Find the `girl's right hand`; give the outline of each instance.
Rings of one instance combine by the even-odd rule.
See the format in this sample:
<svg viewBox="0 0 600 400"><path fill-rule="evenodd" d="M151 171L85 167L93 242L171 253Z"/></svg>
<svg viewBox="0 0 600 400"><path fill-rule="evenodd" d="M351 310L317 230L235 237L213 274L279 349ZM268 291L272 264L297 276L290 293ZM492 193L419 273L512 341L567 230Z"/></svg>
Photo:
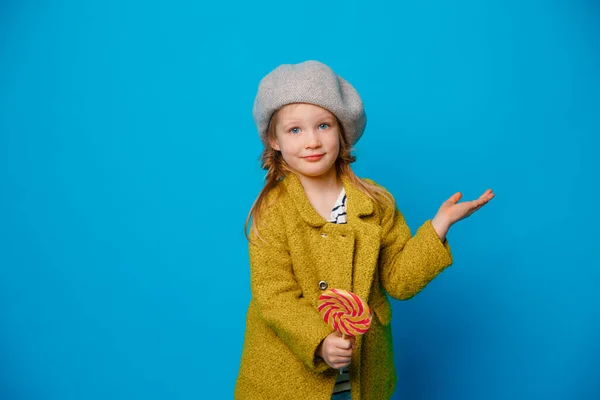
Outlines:
<svg viewBox="0 0 600 400"><path fill-rule="evenodd" d="M343 339L340 332L335 331L327 336L322 342L317 349L317 355L323 359L329 366L335 369L339 369L347 366L350 364L352 352L355 346L355 337L349 336Z"/></svg>

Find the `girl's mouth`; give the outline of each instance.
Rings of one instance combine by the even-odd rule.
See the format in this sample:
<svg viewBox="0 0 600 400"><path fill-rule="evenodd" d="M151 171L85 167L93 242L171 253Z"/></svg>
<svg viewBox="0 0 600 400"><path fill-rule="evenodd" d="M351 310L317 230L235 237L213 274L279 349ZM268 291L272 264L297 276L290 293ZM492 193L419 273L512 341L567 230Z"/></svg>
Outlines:
<svg viewBox="0 0 600 400"><path fill-rule="evenodd" d="M303 157L305 160L310 161L317 161L321 159L324 155L325 154L320 154L318 155L314 155Z"/></svg>

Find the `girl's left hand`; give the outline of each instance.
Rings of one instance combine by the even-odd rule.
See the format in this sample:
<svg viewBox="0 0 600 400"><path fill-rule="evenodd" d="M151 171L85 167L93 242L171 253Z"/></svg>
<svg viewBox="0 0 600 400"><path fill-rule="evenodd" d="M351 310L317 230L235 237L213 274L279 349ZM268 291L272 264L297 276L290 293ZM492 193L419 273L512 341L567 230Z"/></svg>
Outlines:
<svg viewBox="0 0 600 400"><path fill-rule="evenodd" d="M443 202L435 217L433 218L432 223L441 239L444 238L447 231L451 225L469 216L489 202L495 195L491 189L487 189L478 199L459 203L458 202L462 197L462 193L458 192L453 195L447 200Z"/></svg>

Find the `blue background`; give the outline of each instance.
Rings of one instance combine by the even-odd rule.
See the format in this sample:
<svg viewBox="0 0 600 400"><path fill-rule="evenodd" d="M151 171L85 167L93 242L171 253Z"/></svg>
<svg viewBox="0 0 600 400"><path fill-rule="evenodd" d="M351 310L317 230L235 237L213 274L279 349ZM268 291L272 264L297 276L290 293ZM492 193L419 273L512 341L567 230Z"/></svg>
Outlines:
<svg viewBox="0 0 600 400"><path fill-rule="evenodd" d="M355 86L363 98L369 118L367 129L356 149L356 173L385 185L394 195L413 232L456 190L473 200L490 186L498 195L487 206L449 231L455 263L410 302L393 301L393 330L398 382L394 399L600 399L600 319L598 241L600 97L600 8L596 1L447 1L393 2L371 1L236 2L66 1L5 1L0 3L0 399L231 399L242 348L245 312L250 297L247 249L242 231L245 217L263 183L258 160L261 147L250 112L259 79L279 64L315 59L326 63Z"/></svg>

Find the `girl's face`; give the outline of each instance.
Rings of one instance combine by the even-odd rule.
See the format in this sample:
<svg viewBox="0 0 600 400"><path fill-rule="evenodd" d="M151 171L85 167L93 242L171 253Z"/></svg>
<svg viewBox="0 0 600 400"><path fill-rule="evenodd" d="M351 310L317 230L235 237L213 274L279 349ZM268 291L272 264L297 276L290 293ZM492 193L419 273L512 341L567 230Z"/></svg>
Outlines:
<svg viewBox="0 0 600 400"><path fill-rule="evenodd" d="M299 103L286 105L278 111L275 127L276 137L269 142L274 149L281 152L283 158L290 168L300 175L313 178L326 177L335 172L335 162L338 158L340 147L339 137L340 133L340 128L334 115L324 108L310 104Z"/></svg>

